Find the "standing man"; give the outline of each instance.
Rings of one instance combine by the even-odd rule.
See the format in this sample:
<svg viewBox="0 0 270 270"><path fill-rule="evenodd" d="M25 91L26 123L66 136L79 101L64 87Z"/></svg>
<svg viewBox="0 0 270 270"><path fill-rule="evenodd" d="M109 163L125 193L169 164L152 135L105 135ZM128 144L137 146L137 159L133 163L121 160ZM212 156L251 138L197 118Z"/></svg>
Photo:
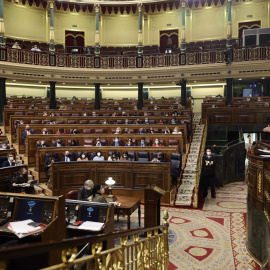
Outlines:
<svg viewBox="0 0 270 270"><path fill-rule="evenodd" d="M207 155L203 157L203 189L204 197L207 197L208 193L208 187L211 186L211 196L212 198L216 198L215 191L215 171L216 157L213 155L212 154L211 149L207 149L206 152Z"/></svg>
<svg viewBox="0 0 270 270"><path fill-rule="evenodd" d="M26 125L25 129L26 130L22 132L22 138L24 146L25 144L25 140L26 142L27 135L33 134L37 134L36 133L33 129L31 129L29 125Z"/></svg>

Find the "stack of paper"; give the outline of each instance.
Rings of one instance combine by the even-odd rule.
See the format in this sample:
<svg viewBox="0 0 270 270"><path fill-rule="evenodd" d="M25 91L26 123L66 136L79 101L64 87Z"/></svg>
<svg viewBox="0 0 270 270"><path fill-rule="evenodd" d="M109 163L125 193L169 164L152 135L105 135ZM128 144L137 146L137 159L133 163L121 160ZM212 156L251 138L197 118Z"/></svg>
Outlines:
<svg viewBox="0 0 270 270"><path fill-rule="evenodd" d="M104 225L104 223L96 222L86 221L82 223L78 228L78 229L85 230L96 231L100 231Z"/></svg>
<svg viewBox="0 0 270 270"><path fill-rule="evenodd" d="M40 226L34 227L28 224L34 223L33 222L33 220L29 219L28 220L20 221L10 222L8 226L8 229L15 233L19 238L22 238L29 235L33 234L42 230L44 228Z"/></svg>

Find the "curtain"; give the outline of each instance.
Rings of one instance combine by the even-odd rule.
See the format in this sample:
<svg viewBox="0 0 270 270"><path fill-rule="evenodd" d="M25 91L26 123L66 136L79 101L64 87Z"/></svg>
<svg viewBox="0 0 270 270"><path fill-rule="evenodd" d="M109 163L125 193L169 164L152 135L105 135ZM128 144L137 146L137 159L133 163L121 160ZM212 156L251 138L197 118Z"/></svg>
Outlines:
<svg viewBox="0 0 270 270"><path fill-rule="evenodd" d="M65 42L66 52L68 53L72 53L72 49L77 48L79 54L83 54L84 52L84 45L85 47L84 38L84 32L80 31L70 31L66 30L65 33Z"/></svg>

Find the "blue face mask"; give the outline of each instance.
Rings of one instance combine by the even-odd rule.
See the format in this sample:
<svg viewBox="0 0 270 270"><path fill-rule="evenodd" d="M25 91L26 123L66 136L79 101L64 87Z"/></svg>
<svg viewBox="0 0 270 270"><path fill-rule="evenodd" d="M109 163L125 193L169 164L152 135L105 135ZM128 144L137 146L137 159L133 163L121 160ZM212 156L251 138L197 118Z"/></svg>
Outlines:
<svg viewBox="0 0 270 270"><path fill-rule="evenodd" d="M116 139L115 138L115 142L118 142L120 140Z"/></svg>

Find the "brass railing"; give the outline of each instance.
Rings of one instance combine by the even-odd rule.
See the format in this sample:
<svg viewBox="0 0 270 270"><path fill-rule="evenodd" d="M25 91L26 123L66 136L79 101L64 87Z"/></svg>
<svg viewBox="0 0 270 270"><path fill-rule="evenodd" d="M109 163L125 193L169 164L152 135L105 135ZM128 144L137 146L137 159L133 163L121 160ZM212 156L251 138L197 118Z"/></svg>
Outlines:
<svg viewBox="0 0 270 270"><path fill-rule="evenodd" d="M6 269L8 260L13 259L50 252L55 256L57 250L61 250L61 259L57 259L62 262L42 269L50 270L63 269L75 269L72 267L77 266L77 269L81 269L82 265L86 264L86 269L109 269L113 270L136 269L157 269L164 270L168 269L169 258L168 235L168 212L164 210L163 225L145 229L140 229L121 232L116 232L111 234L98 236L89 236L72 239L66 239L60 242L55 243L35 244L31 244L26 247L18 247L0 250L0 263L1 269ZM120 245L108 250L103 250L103 241L110 239L113 240L120 238ZM76 258L78 251L78 247L86 244L90 244L90 255L80 258ZM138 238L143 233L147 235L145 238ZM131 240L127 241L130 236L134 236Z"/></svg>

